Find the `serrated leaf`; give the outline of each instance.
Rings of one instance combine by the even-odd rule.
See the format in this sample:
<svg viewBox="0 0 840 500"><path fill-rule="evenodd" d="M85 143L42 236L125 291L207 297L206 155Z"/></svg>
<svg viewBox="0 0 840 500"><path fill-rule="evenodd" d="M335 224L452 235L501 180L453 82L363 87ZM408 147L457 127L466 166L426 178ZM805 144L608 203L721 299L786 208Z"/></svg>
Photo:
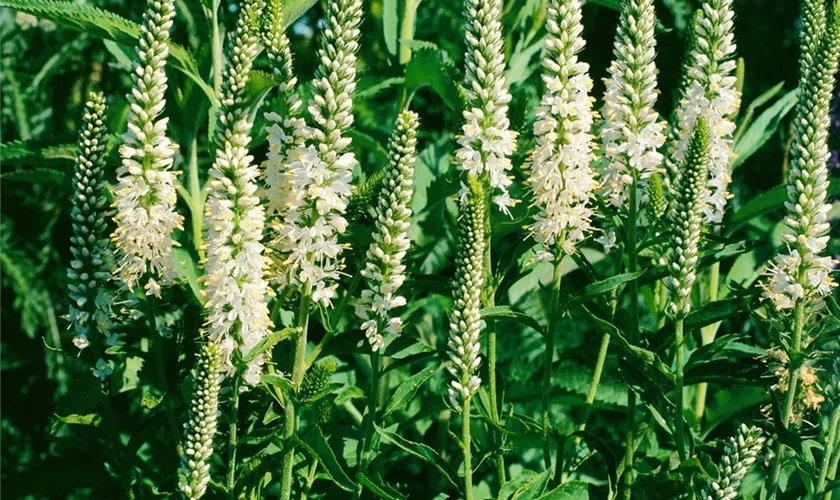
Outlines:
<svg viewBox="0 0 840 500"><path fill-rule="evenodd" d="M586 285L579 297L590 297L599 295L613 290L622 285L637 279L644 274L647 270L640 270L635 272L621 274L599 281Z"/></svg>
<svg viewBox="0 0 840 500"><path fill-rule="evenodd" d="M32 169L26 169L0 173L0 180L11 182L22 182L36 184L51 184L62 185L67 182L67 175L63 172L58 170L45 168L36 168Z"/></svg>
<svg viewBox="0 0 840 500"><path fill-rule="evenodd" d="M452 470L449 464L432 448L424 444L410 441L397 434L381 428L374 423L375 429L385 441L395 445L404 451L430 465L443 475L451 485L460 490L461 485L456 472Z"/></svg>
<svg viewBox="0 0 840 500"><path fill-rule="evenodd" d="M425 48L415 52L406 67L405 76L405 84L408 89L413 90L425 87L431 87L441 98L446 106L453 110L461 109L461 97L456 83L457 79L453 77L453 66L447 63L440 50Z"/></svg>
<svg viewBox="0 0 840 500"><path fill-rule="evenodd" d="M727 226L728 233L730 233L751 219L769 212L783 208L788 198L786 185L779 185L753 198L739 209L730 220ZM829 184L828 195L830 197L840 195L840 180L835 179Z"/></svg>
<svg viewBox="0 0 840 500"><path fill-rule="evenodd" d="M686 317L685 324L686 329L700 328L712 324L716 323L734 315L747 310L749 305L748 301L741 297L736 297L708 303L693 311Z"/></svg>
<svg viewBox="0 0 840 500"><path fill-rule="evenodd" d="M545 492L552 473L551 469L538 473L528 470L523 471L520 475L505 484L499 494L499 500L533 500L540 497Z"/></svg>
<svg viewBox="0 0 840 500"><path fill-rule="evenodd" d="M91 5L53 0L0 0L0 6L24 12L82 32L132 47L136 46L141 30L140 25L113 13ZM211 102L218 104L212 89L199 74L196 62L183 46L168 41L170 59L173 66L178 69L200 86Z"/></svg>
<svg viewBox="0 0 840 500"><path fill-rule="evenodd" d="M358 387L350 385L346 385L339 391L333 403L337 406L342 406L344 403L353 399L365 399L366 396L363 390Z"/></svg>
<svg viewBox="0 0 840 500"><path fill-rule="evenodd" d="M434 364L425 368L416 374L410 377L401 383L391 398L381 418L384 419L394 413L403 409L413 398L421 386L443 367L441 364Z"/></svg>
<svg viewBox="0 0 840 500"><path fill-rule="evenodd" d="M102 418L99 414L92 413L90 414L73 414L65 416L61 416L57 414L54 416L61 422L70 425L77 425L98 427L101 424Z"/></svg>
<svg viewBox="0 0 840 500"><path fill-rule="evenodd" d="M329 444L319 429L313 428L303 436L301 443L302 447L323 464L325 469L334 483L343 490L350 492L356 491L357 487L356 483L348 476Z"/></svg>
<svg viewBox="0 0 840 500"><path fill-rule="evenodd" d="M366 488L378 497L388 500L403 500L409 497L404 495L389 485L377 478L368 477L360 471L357 475L357 482Z"/></svg>
<svg viewBox="0 0 840 500"><path fill-rule="evenodd" d="M283 401L280 401L282 407L284 405L286 400L294 400L296 397L296 393L289 380L277 375L271 374L263 374L261 377L261 381L264 385L269 386L277 387L280 391L283 397Z"/></svg>
<svg viewBox="0 0 840 500"><path fill-rule="evenodd" d="M538 332L542 335L545 335L543 328L540 325L533 317L515 309L511 306L503 305L505 306L494 306L485 308L481 310L481 317L485 319L505 319L520 322Z"/></svg>

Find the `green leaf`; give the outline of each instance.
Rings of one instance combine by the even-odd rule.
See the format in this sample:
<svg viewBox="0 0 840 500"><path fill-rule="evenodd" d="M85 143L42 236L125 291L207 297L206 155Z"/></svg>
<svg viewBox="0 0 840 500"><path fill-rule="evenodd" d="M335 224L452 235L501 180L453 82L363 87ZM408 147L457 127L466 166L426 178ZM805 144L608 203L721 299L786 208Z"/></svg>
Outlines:
<svg viewBox="0 0 840 500"><path fill-rule="evenodd" d="M397 31L398 17L397 0L383 0L383 29L385 42L389 54L396 55L397 51Z"/></svg>
<svg viewBox="0 0 840 500"><path fill-rule="evenodd" d="M381 428L374 423L375 429L384 440L395 445L411 455L432 466L447 479L451 485L460 490L461 485L457 474L443 458L432 448L424 444L410 441L397 434Z"/></svg>
<svg viewBox="0 0 840 500"><path fill-rule="evenodd" d="M740 342L747 336L736 334L721 336L710 344L700 347L692 353L684 368L685 384L690 385L702 382L735 383L746 385L763 385L762 377L766 371L766 366L756 358L765 352L760 348Z"/></svg>
<svg viewBox="0 0 840 500"><path fill-rule="evenodd" d="M297 328L291 327L286 328L275 332L264 338L254 346L242 360L243 363L248 363L262 353L271 349L278 343L292 336L295 332Z"/></svg>
<svg viewBox="0 0 840 500"><path fill-rule="evenodd" d="M690 313L685 320L685 325L686 329L700 328L712 324L716 323L736 314L747 310L749 305L748 301L741 297L735 297L708 303Z"/></svg>
<svg viewBox="0 0 840 500"><path fill-rule="evenodd" d="M261 377L261 382L266 386L271 386L276 387L280 390L283 399L279 402L281 406L285 406L285 401L290 400L294 401L296 397L296 392L292 386L290 381L280 376L271 374L263 374ZM273 394L273 391L268 391ZM267 391L268 387L266 387Z"/></svg>
<svg viewBox="0 0 840 500"><path fill-rule="evenodd" d="M640 270L635 272L621 274L599 281L590 284L585 287L579 297L590 297L599 295L613 290L621 286L638 278L644 274L647 270Z"/></svg>
<svg viewBox="0 0 840 500"><path fill-rule="evenodd" d="M303 437L301 444L312 456L321 462L332 480L337 486L346 491L351 492L356 490L357 486L346 473L343 466L339 461L326 439L318 428L311 428Z"/></svg>
<svg viewBox="0 0 840 500"><path fill-rule="evenodd" d="M15 182L20 182L36 184L51 184L62 185L67 182L67 175L63 172L58 170L46 168L29 169L17 170L0 174L0 180Z"/></svg>
<svg viewBox="0 0 840 500"><path fill-rule="evenodd" d="M337 406L341 406L346 402L353 399L362 399L366 398L364 391L358 387L350 385L346 385L339 391L333 403Z"/></svg>
<svg viewBox="0 0 840 500"><path fill-rule="evenodd" d="M184 248L177 247L173 249L173 259L175 271L180 277L186 281L199 304L204 304L204 296L202 286L198 279L198 271L194 260L191 254Z"/></svg>
<svg viewBox="0 0 840 500"><path fill-rule="evenodd" d="M252 69L248 75L248 80L243 95L243 102L246 107L251 110L251 115L254 115L258 110L262 102L270 90L281 83L279 79L272 74L260 70ZM255 116L251 116L252 122Z"/></svg>
<svg viewBox="0 0 840 500"><path fill-rule="evenodd" d="M797 89L787 93L757 117L750 125L735 145L734 150L735 157L730 168L734 170L741 165L770 139L776 132L782 119L793 109L797 101Z"/></svg>
<svg viewBox="0 0 840 500"><path fill-rule="evenodd" d="M727 225L727 232L731 233L748 221L756 217L772 211L784 208L784 204L788 199L787 191L785 185L779 185L753 198L739 209L732 217ZM827 196L831 197L840 195L840 180L835 179L830 182Z"/></svg>
<svg viewBox="0 0 840 500"><path fill-rule="evenodd" d="M289 27L318 1L316 0L284 0L283 5L283 12L287 28Z"/></svg>
<svg viewBox="0 0 840 500"><path fill-rule="evenodd" d="M385 419L393 413L402 409L411 401L421 386L440 370L443 364L434 364L425 368L401 383L391 398L381 418Z"/></svg>
<svg viewBox="0 0 840 500"><path fill-rule="evenodd" d="M481 310L481 317L485 319L506 319L520 322L543 335L545 335L543 328L540 325L533 317L515 309L511 306L504 305L506 306L494 306L485 308Z"/></svg>
<svg viewBox="0 0 840 500"><path fill-rule="evenodd" d="M378 478L370 478L360 472L356 476L359 484L360 484L369 490L378 497L388 500L401 500L409 498L389 485L385 483Z"/></svg>
<svg viewBox="0 0 840 500"><path fill-rule="evenodd" d="M57 414L54 416L61 422L70 425L78 425L98 427L102 421L102 417L98 414L92 413L90 414L73 414L65 416L61 416Z"/></svg>
<svg viewBox="0 0 840 500"><path fill-rule="evenodd" d="M132 47L136 46L140 33L140 25L111 12L100 9L91 5L53 0L0 0L0 6L10 8L42 18L75 30ZM212 89L199 74L196 62L183 46L169 41L169 54L172 65L198 84L212 103L218 104Z"/></svg>
<svg viewBox="0 0 840 500"><path fill-rule="evenodd" d="M499 494L498 500L533 500L539 498L545 491L551 476L552 470L548 470L538 473L529 470L525 470L505 484Z"/></svg>
<svg viewBox="0 0 840 500"><path fill-rule="evenodd" d="M415 52L406 67L405 76L405 84L408 90L415 90L425 87L431 87L441 98L446 106L453 110L458 110L462 108L460 94L456 83L458 79L454 77L454 69L451 63L447 63L445 58L439 49L424 48Z"/></svg>
<svg viewBox="0 0 840 500"><path fill-rule="evenodd" d="M588 484L581 481L569 481L540 497L539 500L587 500L590 498L588 490Z"/></svg>

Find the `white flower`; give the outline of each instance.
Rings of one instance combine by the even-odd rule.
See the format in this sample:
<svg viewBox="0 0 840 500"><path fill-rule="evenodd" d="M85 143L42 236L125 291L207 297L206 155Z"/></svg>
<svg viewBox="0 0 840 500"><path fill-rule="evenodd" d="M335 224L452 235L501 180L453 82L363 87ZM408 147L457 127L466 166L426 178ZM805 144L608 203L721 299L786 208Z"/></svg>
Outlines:
<svg viewBox="0 0 840 500"><path fill-rule="evenodd" d="M350 194L353 171L357 164L354 154L347 151L352 141L345 135L353 123L353 95L356 85L356 56L361 18L361 0L332 0L328 2L327 24L318 53L320 64L312 84L312 99L307 108L312 118L312 127L308 126L293 113L280 127L278 118L271 114L274 123L269 130L270 154L266 167L266 180L271 209L276 216L271 225L274 272L280 285L309 289L313 301L329 308L336 293L335 283L343 266L341 255L343 247L337 240L346 230L348 224L344 216ZM293 80L284 68L285 92L292 92ZM287 108L297 110L296 97L292 94L287 97ZM288 54L276 59L290 60Z"/></svg>
<svg viewBox="0 0 840 500"><path fill-rule="evenodd" d="M663 157L658 151L665 141L664 126L654 108L657 96L656 66L654 60L656 43L654 35L655 21L654 5L652 0L629 0L625 6L615 40L614 59L610 65L604 100L604 125L600 132L607 162L601 173L603 184L602 194L608 203L619 209L626 208L629 191L635 177L638 189L643 189L651 175L660 171Z"/></svg>
<svg viewBox="0 0 840 500"><path fill-rule="evenodd" d="M411 111L404 111L398 116L389 146L389 160L375 210L375 228L372 242L367 252L365 266L361 273L366 280L369 288L362 292L362 299L356 309L357 315L364 321L362 327L374 353L384 346L383 330L388 333L399 334L402 327L400 317L392 317L392 310L405 305L405 298L397 294L405 279L405 267L402 262L410 245L408 234L411 212L409 205L412 197L418 115Z"/></svg>
<svg viewBox="0 0 840 500"><path fill-rule="evenodd" d="M117 170L118 184L114 193L117 228L113 235L119 258L117 274L127 288L133 288L138 279L148 274L159 277L165 282L173 278L172 247L177 244L172 237L173 230L182 228L183 217L175 212L176 195L175 180L177 173L171 170L175 147L166 135L168 119L159 117L165 106L164 95L168 86L164 68L168 52L169 31L175 14L173 0L155 0L149 2L136 51L138 58L132 71L133 89L127 97L129 102L128 131L123 136L124 144L119 148L123 163Z"/></svg>
<svg viewBox="0 0 840 500"><path fill-rule="evenodd" d="M603 246L604 252L607 254L616 246L617 240L615 231L609 230L602 235L595 239L595 241Z"/></svg>
<svg viewBox="0 0 840 500"><path fill-rule="evenodd" d="M113 362L109 361L105 361L104 359L100 358L96 363L94 368L92 370L93 374L102 381L109 377L113 372Z"/></svg>
<svg viewBox="0 0 840 500"><path fill-rule="evenodd" d="M735 130L735 124L730 118L740 107L740 97L735 87L736 79L733 73L737 64L732 58L735 51L732 0L708 0L698 12L694 24L694 42L690 55L685 84L677 112L678 139L670 151L672 176L674 180L679 174L676 169L685 159L692 131L698 119L702 117L706 120L710 130L709 198L704 210L707 221L721 224L727 201L731 196L728 191L730 179L729 168L734 155L732 149L732 136Z"/></svg>
<svg viewBox="0 0 840 500"><path fill-rule="evenodd" d="M504 76L505 66L501 19L502 13L502 0L466 0L466 75L464 89L469 103L463 114L464 118L463 133L458 139L459 148L456 152L458 168L476 176L485 176L491 187L500 192L492 199L501 211L510 215L509 208L515 204L507 191L512 182L509 173L512 167L510 157L516 149L516 132L509 129L508 108L511 98ZM466 194L462 188L461 195Z"/></svg>
<svg viewBox="0 0 840 500"><path fill-rule="evenodd" d="M209 186L206 207L207 243L207 258L205 280L210 340L221 345L224 362L232 371L231 350L236 347L244 356L267 336L271 325L267 303L269 288L263 272L268 264L261 241L265 222L264 210L257 195L257 168L248 152L252 124L248 118L248 110L243 103L243 93L253 61L259 49L256 29L263 4L258 0L254 0L244 5L232 38L230 62L223 75L222 92L216 141L217 145L216 159L209 172ZM251 386L259 383L261 367L265 360L261 355L249 363L242 375L245 382Z"/></svg>
<svg viewBox="0 0 840 500"><path fill-rule="evenodd" d="M580 0L549 0L546 26L550 35L546 38L543 62L543 80L546 85L546 91L536 111L537 120L534 125L537 144L528 167L530 187L533 195L533 205L539 210L529 228L536 241L552 252L575 253L578 245L591 231L593 212L590 204L598 184L590 164L593 159L593 147L591 130L594 116L592 109L593 99L588 95L593 83L588 75L589 66L578 59L577 55L585 44L582 35Z"/></svg>

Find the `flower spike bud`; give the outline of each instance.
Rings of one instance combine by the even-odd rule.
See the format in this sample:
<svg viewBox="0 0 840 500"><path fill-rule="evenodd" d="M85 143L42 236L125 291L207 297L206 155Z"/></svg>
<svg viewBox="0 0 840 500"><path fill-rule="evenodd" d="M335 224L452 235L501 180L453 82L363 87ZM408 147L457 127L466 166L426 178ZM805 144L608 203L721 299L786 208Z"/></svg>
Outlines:
<svg viewBox="0 0 840 500"><path fill-rule="evenodd" d="M708 167L710 160L710 131L704 118L700 118L697 122L682 169L674 209L674 234L672 238L669 258L670 284L673 294L671 308L671 313L676 317L684 317L690 312L691 306L690 296L696 277L697 264L699 259L699 249L703 228L704 218L703 209L708 190L706 183Z"/></svg>
<svg viewBox="0 0 840 500"><path fill-rule="evenodd" d="M266 186L264 196L268 203L267 211L269 216L273 216L284 211L284 201L288 196L288 191L293 188L284 166L288 159L289 150L302 145L310 132L302 116L303 102L296 91L297 81L293 66L293 58L287 34L281 0L269 0L266 10L263 41L273 74L280 81L277 99L271 112L265 113L269 149L266 160L263 165Z"/></svg>
<svg viewBox="0 0 840 500"><path fill-rule="evenodd" d="M367 252L365 267L361 272L369 287L363 291L355 313L363 320L362 327L374 353L384 347L384 334L399 334L403 328L400 316L394 316L392 311L406 304L406 298L397 294L405 279L405 267L403 260L410 245L408 234L411 212L409 207L413 190L414 165L416 158L416 137L418 125L418 114L407 110L399 114L389 146L389 164L386 170L375 211L375 228L372 242Z"/></svg>
<svg viewBox="0 0 840 500"><path fill-rule="evenodd" d="M827 196L829 181L828 161L829 157L828 134L830 123L830 101L840 58L840 2L835 2L831 25L819 30L819 24L804 25L823 33L815 57L803 52L800 57L801 74L799 83L800 95L794 118L794 138L791 150L791 166L787 183L786 226L781 238L788 246L788 252L777 255L773 264L768 267L766 274L769 278L763 285L765 298L769 298L777 310L791 309L802 299L816 311L822 307L824 299L836 285L832 273L838 262L824 254L829 240L828 213L830 209ZM808 40L817 36L805 34L803 50L808 48ZM812 2L805 1L805 7Z"/></svg>
<svg viewBox="0 0 840 500"><path fill-rule="evenodd" d="M87 347L94 332L98 333L101 342L109 336L111 326L110 302L111 292L109 284L113 263L109 248L106 217L107 200L104 194L106 187L104 177L105 157L105 122L106 108L104 94L90 92L85 108L75 159L71 218L73 231L70 248L73 258L68 269L70 305L68 317L74 334L73 343L79 350Z"/></svg>
<svg viewBox="0 0 840 500"><path fill-rule="evenodd" d="M742 423L737 432L737 437L730 437L730 441L727 445L723 456L718 466L720 473L720 481L709 481L701 496L702 500L733 500L738 498L738 490L743 479L756 460L766 440L761 429L757 427L748 427Z"/></svg>
<svg viewBox="0 0 840 500"><path fill-rule="evenodd" d="M533 199L532 204L539 210L529 228L536 241L546 247L550 255L575 253L578 245L591 231L592 208L590 204L598 186L594 170L589 166L593 159L593 137L591 133L594 116L592 109L593 100L589 95L592 85L588 64L580 61L577 55L585 45L582 35L581 0L549 0L546 25L549 33L545 43L542 78L546 86L540 105L536 110L537 119L534 126L537 143L530 163L527 167Z"/></svg>
<svg viewBox="0 0 840 500"><path fill-rule="evenodd" d="M511 96L507 88L502 30L502 0L465 0L466 32L466 76L463 88L468 102L463 114L464 122L462 136L458 138L459 149L455 152L459 168L471 175L481 176L498 193L492 199L503 213L510 215L509 209L515 204L507 191L512 182L509 172L512 167L510 156L515 152L517 132L510 130L508 111ZM462 197L467 192L462 190Z"/></svg>
<svg viewBox="0 0 840 500"><path fill-rule="evenodd" d="M288 144L290 140L293 145L285 154L285 161L279 166L285 179L270 187L277 191L269 196L281 208L272 224L272 245L275 274L281 287L290 286L308 290L313 302L330 308L336 293L336 282L343 267L341 256L344 247L337 240L346 230L348 223L345 217L353 173L357 161L353 152L349 150L351 139L346 135L353 123L353 99L357 78L356 63L362 13L361 0L328 0L327 5L326 25L318 53L319 66L312 84L312 98L307 108L313 120L310 129L297 124L293 139L282 139Z"/></svg>
<svg viewBox="0 0 840 500"><path fill-rule="evenodd" d="M117 170L118 183L114 195L116 230L112 236L116 244L118 260L117 275L126 288L132 289L140 278L148 275L150 279L145 287L148 294L158 295L161 291L156 281L169 282L173 276L172 246L178 246L171 236L174 229L183 229L183 217L175 212L176 201L175 180L177 173L171 170L175 147L167 136L168 118L161 118L165 105L164 97L167 87L167 80L164 68L168 54L169 33L175 15L174 0L149 0L147 10L144 15L132 73L133 89L127 97L129 102L128 130L123 136L123 145L119 148L123 163Z"/></svg>
<svg viewBox="0 0 840 500"><path fill-rule="evenodd" d="M477 179L470 176L467 195L461 198L461 213L458 225L459 233L459 245L456 260L456 268L453 310L450 319L449 354L452 364L447 367L453 377L448 392L451 405L459 411L463 408L463 404L477 393L481 381L477 373L481 361L480 354L481 319L480 312L483 281L483 263L486 241L484 218L486 214L487 206Z"/></svg>
<svg viewBox="0 0 840 500"><path fill-rule="evenodd" d="M672 144L669 152L672 172L675 179L679 177L676 166L683 164L688 153L691 136L697 122L701 117L706 120L710 133L709 192L708 201L704 205L705 218L712 223L721 223L727 202L731 196L727 190L731 180L729 168L734 156L732 138L736 127L731 118L740 107L740 97L736 88L736 78L734 74L737 65L733 57L736 47L734 41L734 13L731 0L707 0L694 17L692 42L689 47L689 65L683 82L685 86L681 91L681 98L677 111L677 140Z"/></svg>
<svg viewBox="0 0 840 500"><path fill-rule="evenodd" d="M214 342L207 342L200 347L195 368L193 372L194 385L189 414L189 420L184 426L184 449L181 456L181 467L179 471L179 489L187 499L194 500L202 497L210 480L210 459L213 454L213 441L216 433L222 360L222 351Z"/></svg>
<svg viewBox="0 0 840 500"><path fill-rule="evenodd" d="M258 170L248 150L252 125L244 101L244 93L253 61L259 50L257 27L264 4L263 0L246 0L230 40L228 65L223 72L221 99L216 137L216 159L209 172L209 185L206 209L207 233L207 260L205 273L209 332L210 339L220 345L228 371L232 371L231 353L235 347L244 355L267 336L271 325L266 301L269 291L264 272L268 262L261 242L266 216L257 193ZM259 356L249 363L243 374L244 381L250 385L258 385L264 357Z"/></svg>
<svg viewBox="0 0 840 500"><path fill-rule="evenodd" d="M603 195L610 204L620 209L626 209L629 191L635 180L639 189L644 189L652 175L660 173L663 156L657 151L665 142L664 130L665 126L654 109L657 96L656 66L654 61L656 44L654 35L655 25L654 0L626 0L614 44L614 58L609 69L610 76L606 84L604 112L605 124L600 132L604 147L604 153L608 162L601 172L603 180Z"/></svg>

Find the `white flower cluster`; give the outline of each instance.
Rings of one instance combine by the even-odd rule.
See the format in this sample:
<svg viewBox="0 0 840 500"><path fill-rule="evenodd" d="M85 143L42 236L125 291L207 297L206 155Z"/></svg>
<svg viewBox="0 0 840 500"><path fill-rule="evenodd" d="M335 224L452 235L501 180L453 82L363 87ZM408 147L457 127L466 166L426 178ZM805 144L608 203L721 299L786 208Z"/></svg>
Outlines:
<svg viewBox="0 0 840 500"><path fill-rule="evenodd" d="M546 91L536 111L537 120L533 126L537 142L529 167L529 182L533 195L533 204L539 210L529 228L536 241L554 253L561 251L566 254L575 254L577 245L590 233L593 211L590 204L598 184L590 164L593 159L593 137L591 133L594 116L592 109L593 100L589 95L592 85L588 64L579 60L577 54L583 49L581 5L580 0L549 0L546 25L549 34L545 42L542 78L546 85Z"/></svg>
<svg viewBox="0 0 840 500"><path fill-rule="evenodd" d="M802 299L819 309L822 300L836 285L832 274L838 261L823 255L828 243L830 226L827 218L831 205L826 201L829 182L828 161L829 157L828 138L830 123L830 102L840 59L840 34L835 30L821 30L822 36L816 54L801 54L800 98L796 111L794 137L791 153L791 165L787 186L786 219L787 230L783 232L782 239L789 247L788 253L776 256L775 261L767 270L769 280L764 285L764 296L772 301L777 310L791 309ZM805 36L805 43L816 36ZM835 9L840 14L840 6Z"/></svg>
<svg viewBox="0 0 840 500"><path fill-rule="evenodd" d="M353 123L353 96L356 86L356 56L361 18L361 0L329 0L327 7L327 24L318 53L320 64L312 84L312 99L308 107L313 126L307 128L302 120L295 120L269 130L271 149L276 143L279 156L274 159L275 165L267 168L276 180L269 186L272 205L278 212L272 226L272 246L279 283L283 286L302 287L310 293L313 301L330 307L335 296L335 283L344 264L340 258L343 247L337 240L346 229L348 223L344 216L351 191L352 174L357 162L354 154L348 150L352 139L344 136Z"/></svg>
<svg viewBox="0 0 840 500"><path fill-rule="evenodd" d="M476 179L470 179L469 193L461 203L461 213L459 221L459 246L456 258L456 268L453 310L450 319L450 334L448 344L449 354L452 364L447 367L453 377L448 392L451 405L459 411L463 408L463 404L477 393L481 382L477 372L481 362L480 352L481 318L481 292L484 281L484 257L486 241L484 223L487 207Z"/></svg>
<svg viewBox="0 0 840 500"><path fill-rule="evenodd" d="M456 152L458 168L474 175L486 174L488 184L501 192L492 199L500 210L509 215L509 210L516 202L509 196L508 187L513 183L509 173L512 167L510 156L515 152L517 132L509 130L508 105L511 99L504 76L505 66L501 19L502 13L502 0L466 0L466 75L464 88L468 101L468 108L464 112L463 134L458 139L459 148ZM462 184L461 197L467 194L466 186Z"/></svg>
<svg viewBox="0 0 840 500"><path fill-rule="evenodd" d="M733 500L738 498L738 490L743 479L761 451L766 440L761 429L754 426L749 428L743 424L738 428L737 437L731 437L725 449L724 455L718 467L721 480L710 482L701 495L702 500Z"/></svg>
<svg viewBox="0 0 840 500"><path fill-rule="evenodd" d="M210 338L220 344L229 370L233 368L230 354L237 347L244 356L269 333L270 324L267 302L269 290L263 273L268 264L261 241L265 222L265 214L257 193L258 170L248 149L252 124L248 118L248 111L243 102L243 95L253 61L259 50L257 29L259 17L264 5L262 0L249 0L243 7L231 40L229 55L230 61L224 72L216 140L216 159L209 172L209 188L205 213L207 228L207 257L205 280ZM250 362L242 376L249 385L258 385L264 359L260 356Z"/></svg>
<svg viewBox="0 0 840 500"><path fill-rule="evenodd" d="M408 234L411 212L409 206L413 190L413 184L418 114L407 110L399 114L389 147L389 165L386 170L375 211L375 228L371 245L367 251L365 269L360 272L368 283L368 288L362 291L361 299L356 308L356 315L363 320L362 327L374 353L384 346L384 334L399 334L402 329L402 320L397 316L392 318L392 310L405 305L407 299L397 294L405 279L405 267L402 261L410 245Z"/></svg>
<svg viewBox="0 0 840 500"><path fill-rule="evenodd" d="M110 310L112 295L109 284L113 262L108 246L106 219L107 199L105 195L106 184L104 180L105 124L106 105L103 93L91 92L86 103L75 161L71 219L73 230L70 248L73 258L67 272L70 282L68 286L71 303L68 316L74 334L73 343L80 350L90 346L89 336L95 332L101 341L108 342L112 325Z"/></svg>
<svg viewBox="0 0 840 500"><path fill-rule="evenodd" d="M213 454L213 441L217 428L222 355L216 343L210 342L200 347L193 376L195 385L190 405L190 419L184 426L184 450L181 457L181 468L179 472L179 488L186 498L192 500L202 498L210 479L209 471L210 467L209 461Z"/></svg>
<svg viewBox="0 0 840 500"><path fill-rule="evenodd" d="M732 57L736 49L734 41L734 14L731 0L707 0L694 19L694 41L690 57L683 91L677 112L679 136L671 151L673 165L680 165L686 157L692 130L700 117L706 120L710 130L709 198L704 211L706 219L713 223L721 223L729 197L728 186L731 180L729 169L733 158L732 139L736 126L730 117L737 112L740 105L740 97L735 87L736 79L733 74L737 63Z"/></svg>
<svg viewBox="0 0 840 500"><path fill-rule="evenodd" d="M657 151L665 143L664 126L654 108L657 96L657 85L655 60L655 13L653 0L629 0L623 10L614 45L614 58L609 69L603 108L605 123L600 133L607 162L601 173L603 187L602 194L606 202L619 209L626 207L630 189L635 179L638 189L644 189L648 180L653 174L661 171L663 155Z"/></svg>
<svg viewBox="0 0 840 500"><path fill-rule="evenodd" d="M159 118L165 107L164 95L167 88L167 80L164 68L168 52L169 31L173 23L174 12L174 0L149 0L136 50L137 57L132 74L134 85L127 97L130 104L127 130L120 150L122 165L117 169L118 183L114 195L117 228L112 237L115 241L119 260L116 272L126 287L130 289L147 273L151 275L145 286L147 294L160 295L160 288L155 278L168 282L173 276L172 247L177 244L172 237L173 230L182 229L183 217L175 212L176 194L174 185L177 173L171 170L175 148L166 134L168 118Z"/></svg>

